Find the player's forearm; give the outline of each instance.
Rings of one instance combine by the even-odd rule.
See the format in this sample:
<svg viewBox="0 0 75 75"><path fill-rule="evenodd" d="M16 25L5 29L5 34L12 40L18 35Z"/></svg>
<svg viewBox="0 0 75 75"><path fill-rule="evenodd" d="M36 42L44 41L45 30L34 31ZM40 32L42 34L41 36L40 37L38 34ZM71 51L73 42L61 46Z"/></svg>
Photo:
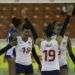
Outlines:
<svg viewBox="0 0 75 75"><path fill-rule="evenodd" d="M72 48L68 48L69 55L74 64L75 64L75 57L72 51Z"/></svg>
<svg viewBox="0 0 75 75"><path fill-rule="evenodd" d="M64 21L63 26L61 30L60 35L63 36L66 30L70 20L71 16L69 15L68 14Z"/></svg>
<svg viewBox="0 0 75 75"><path fill-rule="evenodd" d="M40 66L41 64L40 60L35 51L35 48L33 48L32 51L32 53L36 61Z"/></svg>
<svg viewBox="0 0 75 75"><path fill-rule="evenodd" d="M7 44L4 48L0 49L0 55L1 55L6 52L6 51L12 47L9 43L8 46Z"/></svg>
<svg viewBox="0 0 75 75"><path fill-rule="evenodd" d="M75 57L72 53L72 55L70 55L70 57L75 65Z"/></svg>
<svg viewBox="0 0 75 75"><path fill-rule="evenodd" d="M68 39L67 46L68 51L69 55L71 58L74 64L75 64L75 57L72 51L72 48L70 39Z"/></svg>
<svg viewBox="0 0 75 75"><path fill-rule="evenodd" d="M74 10L74 6L72 5L68 5L66 12L67 10L67 16L65 20L64 21L63 26L61 30L60 35L63 36L65 32L69 22L71 17L73 14Z"/></svg>

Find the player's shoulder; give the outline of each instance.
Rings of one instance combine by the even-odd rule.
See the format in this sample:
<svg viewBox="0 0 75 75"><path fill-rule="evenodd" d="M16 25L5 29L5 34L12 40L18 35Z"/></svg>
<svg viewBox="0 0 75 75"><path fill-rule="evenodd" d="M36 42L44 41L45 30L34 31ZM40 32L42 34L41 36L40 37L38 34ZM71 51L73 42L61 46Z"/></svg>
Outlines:
<svg viewBox="0 0 75 75"><path fill-rule="evenodd" d="M42 40L41 43L42 44L46 43L46 40Z"/></svg>
<svg viewBox="0 0 75 75"><path fill-rule="evenodd" d="M46 40L42 40L41 42L41 46L45 46L46 42Z"/></svg>

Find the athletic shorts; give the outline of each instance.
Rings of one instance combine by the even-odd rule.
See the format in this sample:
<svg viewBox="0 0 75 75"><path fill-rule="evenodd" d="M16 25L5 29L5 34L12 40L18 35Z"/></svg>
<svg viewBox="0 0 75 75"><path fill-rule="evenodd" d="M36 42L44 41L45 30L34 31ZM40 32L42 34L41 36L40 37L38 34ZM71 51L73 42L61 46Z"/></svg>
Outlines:
<svg viewBox="0 0 75 75"><path fill-rule="evenodd" d="M16 63L16 73L25 73L32 74L33 73L33 69L32 64L30 65L23 65Z"/></svg>
<svg viewBox="0 0 75 75"><path fill-rule="evenodd" d="M52 71L42 71L41 74L44 75L59 75L60 74L59 70L54 70Z"/></svg>

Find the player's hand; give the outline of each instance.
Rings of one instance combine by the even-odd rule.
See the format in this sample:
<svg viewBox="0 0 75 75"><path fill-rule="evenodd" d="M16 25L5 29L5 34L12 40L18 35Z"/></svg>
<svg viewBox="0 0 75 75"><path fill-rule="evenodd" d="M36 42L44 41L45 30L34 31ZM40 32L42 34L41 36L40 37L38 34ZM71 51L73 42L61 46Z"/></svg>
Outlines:
<svg viewBox="0 0 75 75"><path fill-rule="evenodd" d="M67 5L67 15L70 15L71 17L74 7L71 3L71 5Z"/></svg>

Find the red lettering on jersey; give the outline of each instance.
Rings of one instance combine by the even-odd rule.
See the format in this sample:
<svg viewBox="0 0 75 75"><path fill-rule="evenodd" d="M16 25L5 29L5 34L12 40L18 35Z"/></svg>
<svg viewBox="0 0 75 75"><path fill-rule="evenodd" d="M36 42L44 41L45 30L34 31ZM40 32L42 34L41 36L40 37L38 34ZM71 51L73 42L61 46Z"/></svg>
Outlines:
<svg viewBox="0 0 75 75"><path fill-rule="evenodd" d="M46 50L42 52L45 54L45 61L54 61L55 59L55 50Z"/></svg>

